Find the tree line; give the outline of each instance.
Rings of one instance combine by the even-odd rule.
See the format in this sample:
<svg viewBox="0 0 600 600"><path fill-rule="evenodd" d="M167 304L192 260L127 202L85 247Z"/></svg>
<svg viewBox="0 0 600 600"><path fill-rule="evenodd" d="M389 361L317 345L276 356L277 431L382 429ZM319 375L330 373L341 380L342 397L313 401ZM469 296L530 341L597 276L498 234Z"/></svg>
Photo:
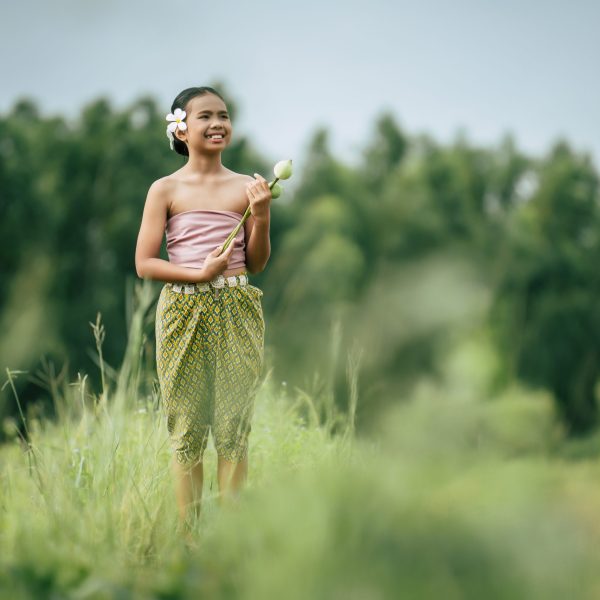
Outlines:
<svg viewBox="0 0 600 600"><path fill-rule="evenodd" d="M483 330L499 357L489 393L515 380L551 391L561 418L574 436L597 427L598 343L600 327L598 259L600 255L598 173L590 156L574 150L566 140L557 140L543 157L530 157L519 150L509 134L493 147L476 147L462 134L449 144L403 130L392 113L384 112L375 121L358 165L352 167L336 159L329 147L329 131L320 127L311 136L303 172L294 174L295 191L272 202L271 258L266 270L252 278L264 291L267 355L272 374L288 386L331 395L337 404L346 405L350 393L349 364L353 362L360 402L357 422L367 424L380 407L402 399L422 374L435 375L457 324ZM50 371L67 380L85 372L97 390L99 376L90 326L100 311L106 331L103 358L116 369L123 357L136 275L134 261L135 245L147 189L154 180L179 168L185 159L170 151L164 137L164 112L153 98L145 95L118 111L103 97L83 107L75 122L60 116L42 116L34 100L20 98L0 120L0 231L2 238L0 270L0 367L28 372L16 381L25 404L48 402L44 385ZM269 174L278 157L264 157L245 135L238 135L223 155L223 164L237 172ZM11 390L6 385L1 393L0 416L16 413ZM149 321L146 352L149 386L152 380L153 335ZM237 102L228 103L235 128ZM481 291L487 299L483 304L475 301Z"/></svg>

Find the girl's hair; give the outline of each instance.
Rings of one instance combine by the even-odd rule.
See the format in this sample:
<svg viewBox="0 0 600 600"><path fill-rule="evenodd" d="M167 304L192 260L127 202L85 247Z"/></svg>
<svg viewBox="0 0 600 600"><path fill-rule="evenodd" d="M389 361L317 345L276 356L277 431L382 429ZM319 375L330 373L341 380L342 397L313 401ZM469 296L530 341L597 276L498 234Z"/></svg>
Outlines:
<svg viewBox="0 0 600 600"><path fill-rule="evenodd" d="M171 113L177 108L185 110L189 101L195 97L204 95L209 93L217 96L226 103L225 99L218 91L211 87L207 86L202 86L200 87L191 87L184 90L179 93L174 100L171 106ZM189 156L187 145L175 136L174 137L174 150L179 154L185 156Z"/></svg>

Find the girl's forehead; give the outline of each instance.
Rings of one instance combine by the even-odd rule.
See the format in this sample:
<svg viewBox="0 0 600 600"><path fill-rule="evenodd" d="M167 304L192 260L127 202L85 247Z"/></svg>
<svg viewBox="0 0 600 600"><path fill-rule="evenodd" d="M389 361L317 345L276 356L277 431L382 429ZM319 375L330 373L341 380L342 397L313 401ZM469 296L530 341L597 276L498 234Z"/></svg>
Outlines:
<svg viewBox="0 0 600 600"><path fill-rule="evenodd" d="M190 112L194 112L205 109L214 111L223 110L227 110L225 103L218 97L213 94L205 94L205 95L192 98L188 104Z"/></svg>

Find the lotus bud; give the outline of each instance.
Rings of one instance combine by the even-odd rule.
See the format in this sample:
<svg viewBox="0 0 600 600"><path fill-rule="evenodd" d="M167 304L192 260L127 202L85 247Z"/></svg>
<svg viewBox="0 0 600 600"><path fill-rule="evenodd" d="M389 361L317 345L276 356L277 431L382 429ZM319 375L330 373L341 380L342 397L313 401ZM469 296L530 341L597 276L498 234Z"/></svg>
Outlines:
<svg viewBox="0 0 600 600"><path fill-rule="evenodd" d="M278 198L281 194L283 190L281 186L278 183L274 182L269 182L269 186L271 190L272 195L272 199L274 199Z"/></svg>
<svg viewBox="0 0 600 600"><path fill-rule="evenodd" d="M284 160L278 162L274 167L274 173L277 179L281 179L284 180L290 178L292 174L292 159Z"/></svg>

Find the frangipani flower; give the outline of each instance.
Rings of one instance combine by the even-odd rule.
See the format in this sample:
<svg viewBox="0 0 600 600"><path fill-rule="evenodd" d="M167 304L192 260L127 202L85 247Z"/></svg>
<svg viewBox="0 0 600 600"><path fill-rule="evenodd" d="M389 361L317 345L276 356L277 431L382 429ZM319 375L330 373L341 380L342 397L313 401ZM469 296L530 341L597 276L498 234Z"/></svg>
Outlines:
<svg viewBox="0 0 600 600"><path fill-rule="evenodd" d="M173 151L174 137L174 132L178 129L184 131L187 129L187 125L184 121L187 113L180 108L176 108L173 113L168 113L166 116L166 120L171 122L167 125L166 134L170 141L170 147Z"/></svg>
<svg viewBox="0 0 600 600"><path fill-rule="evenodd" d="M282 192L282 188L276 183L280 179L287 179L291 177L292 173L292 159L280 161L274 167L275 180L269 183L268 185L271 191L272 199L278 198ZM251 213L250 206L248 206L241 220L228 237L224 243L221 251L221 255L226 250L231 241L237 234L247 218Z"/></svg>

